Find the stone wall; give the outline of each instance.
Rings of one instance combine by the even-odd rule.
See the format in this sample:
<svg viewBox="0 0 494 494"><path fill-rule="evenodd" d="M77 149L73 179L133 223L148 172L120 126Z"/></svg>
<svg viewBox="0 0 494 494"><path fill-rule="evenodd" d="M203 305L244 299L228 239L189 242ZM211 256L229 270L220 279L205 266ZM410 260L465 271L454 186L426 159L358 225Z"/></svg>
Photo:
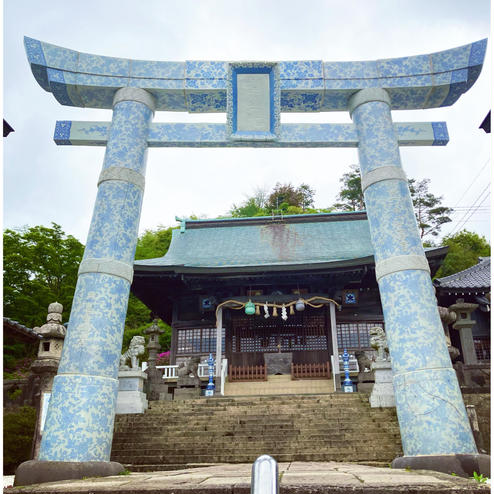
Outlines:
<svg viewBox="0 0 494 494"><path fill-rule="evenodd" d="M3 380L3 404L4 408L18 407L27 405L28 406L36 406L36 395L39 391L39 380L35 375L31 375L27 378L21 379Z"/></svg>
<svg viewBox="0 0 494 494"><path fill-rule="evenodd" d="M490 401L491 397L490 393L463 393L463 397L465 405L474 405L475 407L484 449L488 452L490 452Z"/></svg>

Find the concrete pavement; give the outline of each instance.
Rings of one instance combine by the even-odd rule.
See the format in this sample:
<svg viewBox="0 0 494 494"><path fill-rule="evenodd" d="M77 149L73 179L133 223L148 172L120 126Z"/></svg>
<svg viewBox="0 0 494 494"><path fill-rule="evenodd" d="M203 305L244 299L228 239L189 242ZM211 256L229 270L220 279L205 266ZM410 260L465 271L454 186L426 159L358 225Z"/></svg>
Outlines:
<svg viewBox="0 0 494 494"><path fill-rule="evenodd" d="M345 494L393 494L398 493L429 494L490 492L490 486L472 480L429 471L411 471L354 464L330 462L321 463L293 462L279 464L280 484L280 494L328 494L332 493ZM171 471L133 473L109 477L54 482L23 487L6 488L4 494L24 493L29 494L56 494L67 493L114 494L152 494L156 493L179 494L250 494L250 480L252 464L218 464L213 466Z"/></svg>

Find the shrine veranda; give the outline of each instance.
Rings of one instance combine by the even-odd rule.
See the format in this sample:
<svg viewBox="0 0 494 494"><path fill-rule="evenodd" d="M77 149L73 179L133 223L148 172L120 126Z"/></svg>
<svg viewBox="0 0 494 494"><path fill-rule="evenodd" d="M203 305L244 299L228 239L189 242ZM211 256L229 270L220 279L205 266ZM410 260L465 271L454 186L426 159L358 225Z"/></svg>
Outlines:
<svg viewBox="0 0 494 494"><path fill-rule="evenodd" d="M430 276L430 267L419 235L399 151L399 146L440 146L448 143L446 122L405 123L393 121L390 111L450 106L475 83L482 68L487 39L438 53L393 59L359 62L293 61L283 62L232 62L210 61L165 62L132 60L92 55L25 38L27 56L37 82L62 105L113 109L112 122L86 122L58 121L54 137L58 145L106 145L103 167L97 182L98 192L74 298L66 340L49 407L39 455L40 462L109 462L118 385L117 374L129 291L134 275L134 259L145 180L147 147L357 147L377 281L392 362L396 404L405 458L447 458L451 455L478 455L454 370L448 354ZM158 111L227 112L226 124L153 123L154 112ZM322 112L349 111L353 124L280 124L280 112Z"/></svg>

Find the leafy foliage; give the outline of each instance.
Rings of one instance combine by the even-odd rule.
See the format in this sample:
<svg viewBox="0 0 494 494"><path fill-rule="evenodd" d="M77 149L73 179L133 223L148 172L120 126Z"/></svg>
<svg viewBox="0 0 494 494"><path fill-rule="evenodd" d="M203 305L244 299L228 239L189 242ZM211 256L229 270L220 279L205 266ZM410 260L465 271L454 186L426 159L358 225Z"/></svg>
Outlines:
<svg viewBox="0 0 494 494"><path fill-rule="evenodd" d="M269 193L262 189L256 189L253 195L249 197L239 205L234 204L228 213L233 217L245 217L268 216L275 214L293 215L302 214L311 214L331 212L331 208L323 209L317 209L313 208L315 191L308 184L302 184L295 188L291 183L285 184L277 183Z"/></svg>
<svg viewBox="0 0 494 494"><path fill-rule="evenodd" d="M436 278L445 277L463 270L477 264L479 257L486 257L490 256L490 246L484 237L472 232L463 230L453 235L444 237L441 244L449 246L448 253L441 267L436 274Z"/></svg>
<svg viewBox="0 0 494 494"><path fill-rule="evenodd" d="M342 184L342 187L338 195L338 199L342 202L335 203L333 207L338 210L347 211L359 211L365 209L364 198L361 188L361 179L359 165L350 165L350 171L346 173L339 179Z"/></svg>
<svg viewBox="0 0 494 494"><path fill-rule="evenodd" d="M160 226L154 230L147 230L139 237L136 248L135 259L145 259L161 257L165 255L168 250L171 240L173 228ZM149 308L145 305L131 293L129 299L124 334L122 349L123 351L127 349L133 336L140 335L144 336L143 331L151 325L153 317ZM161 334L159 340L163 350L169 350L171 342L171 327L159 320L158 325L166 332ZM141 359L146 360L147 354Z"/></svg>
<svg viewBox="0 0 494 494"><path fill-rule="evenodd" d="M236 218L239 217L248 217L265 216L269 214L267 209L258 205L253 197L249 197L246 201L239 205L233 205L230 211L231 216Z"/></svg>
<svg viewBox="0 0 494 494"><path fill-rule="evenodd" d="M4 473L9 475L14 473L17 466L21 463L30 459L31 449L34 432L36 416L36 411L33 407L25 406L15 410L9 411L5 411L3 417L3 461Z"/></svg>
<svg viewBox="0 0 494 494"><path fill-rule="evenodd" d="M442 225L452 221L448 215L452 213L453 209L448 207L440 206L442 200L442 196L438 197L429 192L430 179L425 179L418 181L409 178L408 183L421 238L430 235L436 237L439 233Z"/></svg>
<svg viewBox="0 0 494 494"><path fill-rule="evenodd" d="M64 317L68 319L77 280L78 268L85 248L77 239L64 233L59 225L52 223L52 227L38 226L4 230L4 315L30 327L43 324L46 320L47 309L49 304L56 300L64 305ZM24 378L29 372L29 367L37 350L36 346L7 341L4 347L4 379ZM172 228L159 227L155 230L147 230L138 240L136 251L136 260L163 256L167 251L171 242ZM131 293L129 300L124 337L124 349L133 335L139 334L151 324L152 317L149 309ZM167 330L160 340L164 350L170 349L171 329L163 323L159 323Z"/></svg>
<svg viewBox="0 0 494 494"><path fill-rule="evenodd" d="M139 237L136 248L135 260L155 258L164 256L168 250L171 240L173 228L160 225L154 230L147 230Z"/></svg>
<svg viewBox="0 0 494 494"><path fill-rule="evenodd" d="M77 280L78 267L82 257L84 246L76 239L70 235L66 236L59 225L52 223L52 227L38 226L16 230L4 230L4 264L3 268L4 284L4 316L21 322L27 326L32 327L42 324L46 319L47 308L50 303L57 301L63 304L65 314L69 314L71 308L73 295Z"/></svg>
<svg viewBox="0 0 494 494"><path fill-rule="evenodd" d="M439 235L441 227L446 223L451 222L451 218L447 216L453 212L452 208L441 206L442 197L435 196L429 192L430 179L425 179L418 181L414 179L409 179L408 183L419 230L421 238L425 241L426 236L435 237ZM361 178L358 165L350 165L350 171L344 174L340 181L342 185L338 198L342 202L337 202L333 206L336 210L349 211L365 210L364 196L361 189Z"/></svg>
<svg viewBox="0 0 494 494"><path fill-rule="evenodd" d="M287 184L276 183L276 184L267 200L266 206L268 210L275 211L281 211L286 212L290 206L300 208L304 211L313 206L315 191L306 184L302 184L296 188L289 183Z"/></svg>
<svg viewBox="0 0 494 494"><path fill-rule="evenodd" d="M15 357L9 353L10 349L10 345L4 345L4 356L3 377L5 380L14 379L20 379L27 378L30 373L30 367L36 356L30 354L33 354L32 348L37 349L34 345L30 348L26 346L23 353Z"/></svg>
<svg viewBox="0 0 494 494"><path fill-rule="evenodd" d="M473 472L473 476L472 478L479 483L486 483L489 478L485 476L482 474L480 474L475 471Z"/></svg>

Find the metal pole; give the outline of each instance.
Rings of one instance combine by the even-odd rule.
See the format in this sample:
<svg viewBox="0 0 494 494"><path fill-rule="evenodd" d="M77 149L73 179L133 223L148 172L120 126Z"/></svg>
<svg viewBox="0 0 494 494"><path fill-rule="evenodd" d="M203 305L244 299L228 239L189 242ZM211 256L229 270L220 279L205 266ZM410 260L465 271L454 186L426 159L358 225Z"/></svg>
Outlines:
<svg viewBox="0 0 494 494"><path fill-rule="evenodd" d="M253 463L251 481L251 494L279 494L278 473L278 466L276 460L268 455L262 455Z"/></svg>

